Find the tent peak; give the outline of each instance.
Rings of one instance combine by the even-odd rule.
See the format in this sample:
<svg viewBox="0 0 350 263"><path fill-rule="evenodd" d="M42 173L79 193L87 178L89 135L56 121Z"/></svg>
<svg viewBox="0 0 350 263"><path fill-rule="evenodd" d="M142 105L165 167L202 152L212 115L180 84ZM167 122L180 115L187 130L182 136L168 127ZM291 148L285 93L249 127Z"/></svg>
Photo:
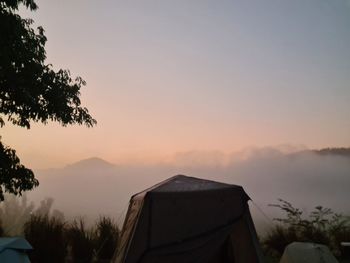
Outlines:
<svg viewBox="0 0 350 263"><path fill-rule="evenodd" d="M164 192L191 192L208 191L224 189L233 189L238 190L244 192L243 188L241 186L223 183L209 180L200 178L192 177L184 175L179 174L172 177L157 184L150 188L146 189L138 194L143 194L147 192L157 193Z"/></svg>

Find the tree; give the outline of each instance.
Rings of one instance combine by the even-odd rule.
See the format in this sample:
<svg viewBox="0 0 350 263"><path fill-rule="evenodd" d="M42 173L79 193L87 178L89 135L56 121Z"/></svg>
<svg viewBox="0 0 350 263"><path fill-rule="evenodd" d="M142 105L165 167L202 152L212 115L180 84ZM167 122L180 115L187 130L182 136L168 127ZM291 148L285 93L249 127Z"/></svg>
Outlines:
<svg viewBox="0 0 350 263"><path fill-rule="evenodd" d="M46 124L50 121L55 121L64 126L71 124L85 125L92 128L97 122L89 113L87 108L81 106L80 95L80 87L87 85L81 77L72 78L69 70L54 70L51 64L45 64L46 55L45 46L47 39L41 26L36 29L32 28L33 20L29 19L24 19L17 13L19 5L23 4L29 10L34 11L38 8L34 0L0 0L0 127L4 127L6 119L11 124L30 129L31 122L39 122ZM22 191L31 190L39 184L31 170L20 164L20 160L13 149L3 144L0 136L0 202L4 199L3 193L7 192L21 195Z"/></svg>

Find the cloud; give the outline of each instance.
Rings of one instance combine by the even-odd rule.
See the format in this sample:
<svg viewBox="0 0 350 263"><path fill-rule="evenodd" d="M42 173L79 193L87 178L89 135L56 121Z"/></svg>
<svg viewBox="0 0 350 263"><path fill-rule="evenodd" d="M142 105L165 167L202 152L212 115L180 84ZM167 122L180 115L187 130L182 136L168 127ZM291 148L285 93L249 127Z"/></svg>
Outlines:
<svg viewBox="0 0 350 263"><path fill-rule="evenodd" d="M307 211L318 205L330 207L339 212L350 213L348 202L350 195L348 189L350 182L350 157L332 154L322 155L312 151L303 151L297 152L271 147L252 148L236 153L226 153L219 151L194 151L177 153L171 161L166 163L142 165L138 164L128 164L111 166L100 160L92 159L79 162L72 170L70 166L61 169L43 170L36 172L41 185L27 196L37 203L47 197L53 197L55 201L55 208L64 211L67 217L85 216L93 221L101 214L109 215L115 218L123 218L127 208L129 199L132 195L174 175L181 174L234 184L242 185L248 194L260 208L273 218L277 211L267 205L276 202L278 198L282 198ZM254 217L262 220L263 216L255 208ZM86 165L90 169L84 169Z"/></svg>

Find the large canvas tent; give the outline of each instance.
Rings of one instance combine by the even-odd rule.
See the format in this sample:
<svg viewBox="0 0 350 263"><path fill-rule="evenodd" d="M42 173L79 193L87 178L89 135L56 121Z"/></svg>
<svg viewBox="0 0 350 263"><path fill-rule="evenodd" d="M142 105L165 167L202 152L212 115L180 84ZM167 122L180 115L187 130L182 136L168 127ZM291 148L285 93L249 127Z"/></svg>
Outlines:
<svg viewBox="0 0 350 263"><path fill-rule="evenodd" d="M0 262L3 263L30 263L30 261L26 253L32 249L31 245L23 238L17 237L13 237L11 238L0 238Z"/></svg>
<svg viewBox="0 0 350 263"><path fill-rule="evenodd" d="M158 184L153 187L132 196L124 224L119 245L113 262L118 263L220 263L226 262L245 263L263 262L259 244L248 206L249 197L241 186L232 185L179 175Z"/></svg>
<svg viewBox="0 0 350 263"><path fill-rule="evenodd" d="M282 256L280 263L338 263L337 259L336 259L327 246L321 244L302 242L293 242L286 247Z"/></svg>

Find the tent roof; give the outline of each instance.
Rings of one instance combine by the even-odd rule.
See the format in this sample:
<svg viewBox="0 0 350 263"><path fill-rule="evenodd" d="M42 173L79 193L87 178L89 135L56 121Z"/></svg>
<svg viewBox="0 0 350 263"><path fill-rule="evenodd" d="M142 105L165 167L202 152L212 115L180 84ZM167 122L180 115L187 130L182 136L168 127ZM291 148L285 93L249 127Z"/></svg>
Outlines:
<svg viewBox="0 0 350 263"><path fill-rule="evenodd" d="M7 237L5 238L0 238L0 252L1 252L6 249L10 249L27 250L31 250L33 249L31 245L23 238L19 237L10 237L12 238Z"/></svg>
<svg viewBox="0 0 350 263"><path fill-rule="evenodd" d="M170 178L155 185L154 186L134 195L133 197L142 196L148 193L190 193L212 191L222 190L226 189L235 190L245 196L248 201L251 198L246 194L241 186L217 182L183 175L177 175Z"/></svg>

